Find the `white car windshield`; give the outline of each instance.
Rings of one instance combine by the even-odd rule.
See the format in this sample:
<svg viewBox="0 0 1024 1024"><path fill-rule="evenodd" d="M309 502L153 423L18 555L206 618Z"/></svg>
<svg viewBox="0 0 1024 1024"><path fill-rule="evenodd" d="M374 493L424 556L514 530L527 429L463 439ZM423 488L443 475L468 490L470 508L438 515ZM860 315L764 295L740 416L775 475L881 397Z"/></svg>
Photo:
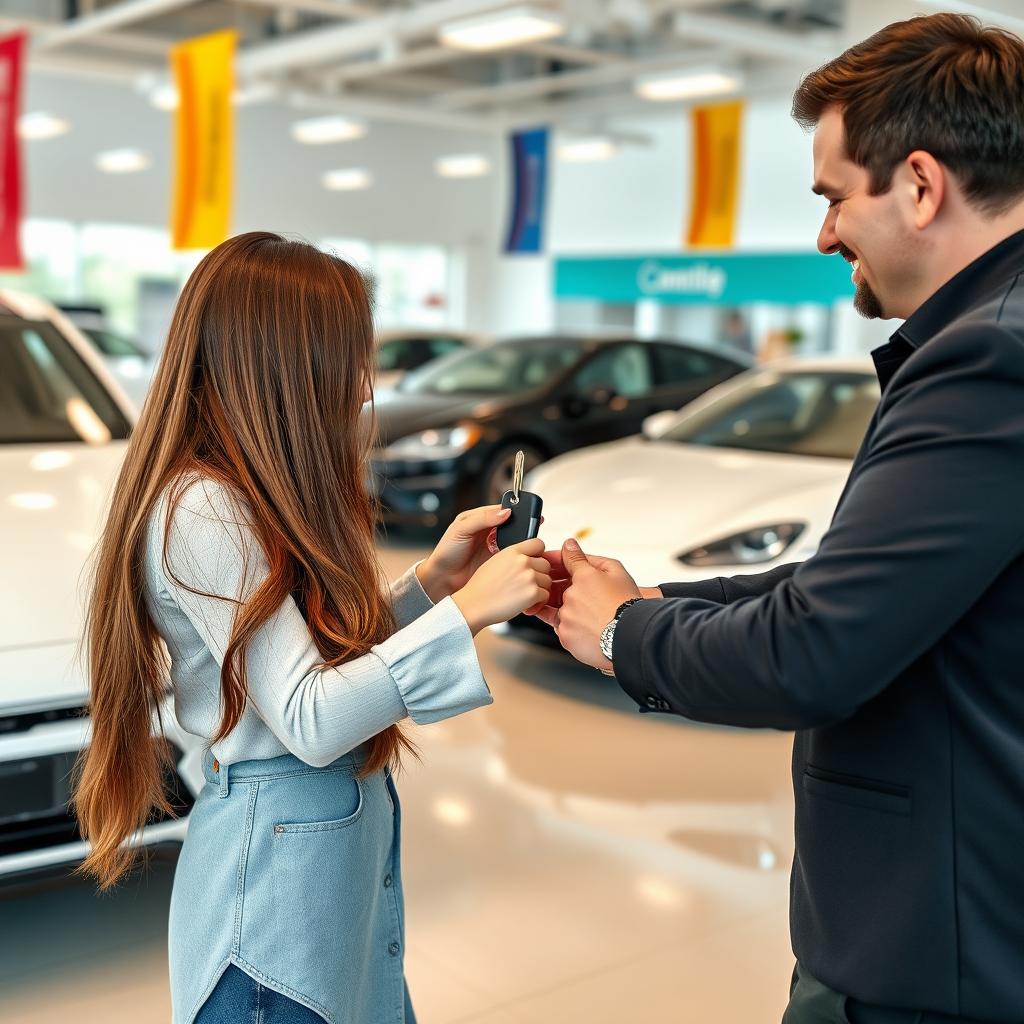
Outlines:
<svg viewBox="0 0 1024 1024"><path fill-rule="evenodd" d="M586 345L584 340L568 338L551 338L540 340L505 342L483 349L460 353L446 357L406 376L399 385L399 390L408 393L448 394L499 394L514 393L539 386L578 361Z"/></svg>
<svg viewBox="0 0 1024 1024"><path fill-rule="evenodd" d="M30 321L12 316L0 316L0 444L84 442L97 443L126 438L131 430L125 415L71 345L53 325L44 321Z"/></svg>
<svg viewBox="0 0 1024 1024"><path fill-rule="evenodd" d="M852 459L860 446L879 398L878 381L869 373L804 371L781 373L763 371L752 373L728 388L719 399L699 407L656 439L660 441L790 454Z"/></svg>

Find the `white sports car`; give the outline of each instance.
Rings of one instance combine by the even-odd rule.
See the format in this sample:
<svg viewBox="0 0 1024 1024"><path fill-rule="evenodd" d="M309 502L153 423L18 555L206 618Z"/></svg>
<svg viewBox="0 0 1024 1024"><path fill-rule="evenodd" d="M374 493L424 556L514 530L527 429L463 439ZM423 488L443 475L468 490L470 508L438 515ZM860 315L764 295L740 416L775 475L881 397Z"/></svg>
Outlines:
<svg viewBox="0 0 1024 1024"><path fill-rule="evenodd" d="M543 464L528 477L525 486L544 499L543 537L551 548L574 535L585 551L619 559L641 586L759 572L813 555L829 525L852 462L879 400L877 379L869 360L791 359L744 373L717 387L678 412L662 413L646 421L643 435L571 453ZM520 617L509 626L512 634L548 645L555 639L551 629L533 617Z"/></svg>
<svg viewBox="0 0 1024 1024"><path fill-rule="evenodd" d="M0 882L78 862L87 851L68 808L69 776L77 755L89 739L88 690L79 650L86 563L96 543L134 417L132 406L99 355L66 318L45 301L0 290L0 549L5 554L0 568ZM178 771L166 781L180 819L157 822L145 829L144 844L180 843L185 834L187 812L202 783L199 741L181 735L169 705L164 716Z"/></svg>

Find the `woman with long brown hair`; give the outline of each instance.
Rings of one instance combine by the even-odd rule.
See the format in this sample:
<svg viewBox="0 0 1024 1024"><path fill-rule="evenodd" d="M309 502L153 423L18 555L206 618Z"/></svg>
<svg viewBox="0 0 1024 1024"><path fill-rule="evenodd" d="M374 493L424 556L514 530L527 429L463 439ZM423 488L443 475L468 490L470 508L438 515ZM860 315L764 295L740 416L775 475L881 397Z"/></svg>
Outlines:
<svg viewBox="0 0 1024 1024"><path fill-rule="evenodd" d="M362 276L341 259L270 233L255 232L232 238L204 257L183 290L155 378L116 486L96 565L86 634L91 683L92 738L76 789L76 809L92 852L83 865L107 889L131 867L130 839L156 808L165 810L158 708L170 684L179 725L205 740L205 786L192 811L171 898L170 953L174 1024L218 1024L252 1018L266 1024L327 1021L331 1024L411 1024L414 1020L403 978L404 916L399 859L399 810L391 772L408 746L400 721L432 722L491 703L471 639L481 628L545 603L552 583L540 539L491 555L489 533L506 515L494 506L462 514L427 558L386 589L374 549L375 510L364 486L370 437L362 407L369 396L375 350L370 303Z"/></svg>

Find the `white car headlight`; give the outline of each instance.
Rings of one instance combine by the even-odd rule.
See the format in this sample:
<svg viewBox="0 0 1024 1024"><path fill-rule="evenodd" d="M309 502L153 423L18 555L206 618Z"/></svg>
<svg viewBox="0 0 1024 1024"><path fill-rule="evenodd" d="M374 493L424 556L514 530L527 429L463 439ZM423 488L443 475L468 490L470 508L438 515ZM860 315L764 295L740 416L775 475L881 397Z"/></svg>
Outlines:
<svg viewBox="0 0 1024 1024"><path fill-rule="evenodd" d="M452 428L432 429L398 439L379 452L379 457L385 459L407 459L440 460L452 458L464 452L477 443L481 436L481 430L473 424L464 424Z"/></svg>
<svg viewBox="0 0 1024 1024"><path fill-rule="evenodd" d="M705 546L693 549L678 556L678 560L688 565L700 567L724 565L745 565L769 562L777 558L796 541L806 528L806 524L801 522L787 522L760 527L729 536Z"/></svg>

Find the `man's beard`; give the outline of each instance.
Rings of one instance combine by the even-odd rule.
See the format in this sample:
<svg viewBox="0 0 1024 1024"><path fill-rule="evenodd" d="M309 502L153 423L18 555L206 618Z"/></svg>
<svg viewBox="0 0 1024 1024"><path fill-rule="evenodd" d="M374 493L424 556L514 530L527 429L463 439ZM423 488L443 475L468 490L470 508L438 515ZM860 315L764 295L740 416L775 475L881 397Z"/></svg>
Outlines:
<svg viewBox="0 0 1024 1024"><path fill-rule="evenodd" d="M853 302L855 310L864 317L870 319L879 319L883 318L884 313L881 301L863 278L857 286Z"/></svg>
<svg viewBox="0 0 1024 1024"><path fill-rule="evenodd" d="M878 319L883 318L884 313L881 301L868 284L862 277L861 283L857 284L853 303L855 310L864 317L870 319ZM853 252L840 243L839 252L851 265L856 258Z"/></svg>

